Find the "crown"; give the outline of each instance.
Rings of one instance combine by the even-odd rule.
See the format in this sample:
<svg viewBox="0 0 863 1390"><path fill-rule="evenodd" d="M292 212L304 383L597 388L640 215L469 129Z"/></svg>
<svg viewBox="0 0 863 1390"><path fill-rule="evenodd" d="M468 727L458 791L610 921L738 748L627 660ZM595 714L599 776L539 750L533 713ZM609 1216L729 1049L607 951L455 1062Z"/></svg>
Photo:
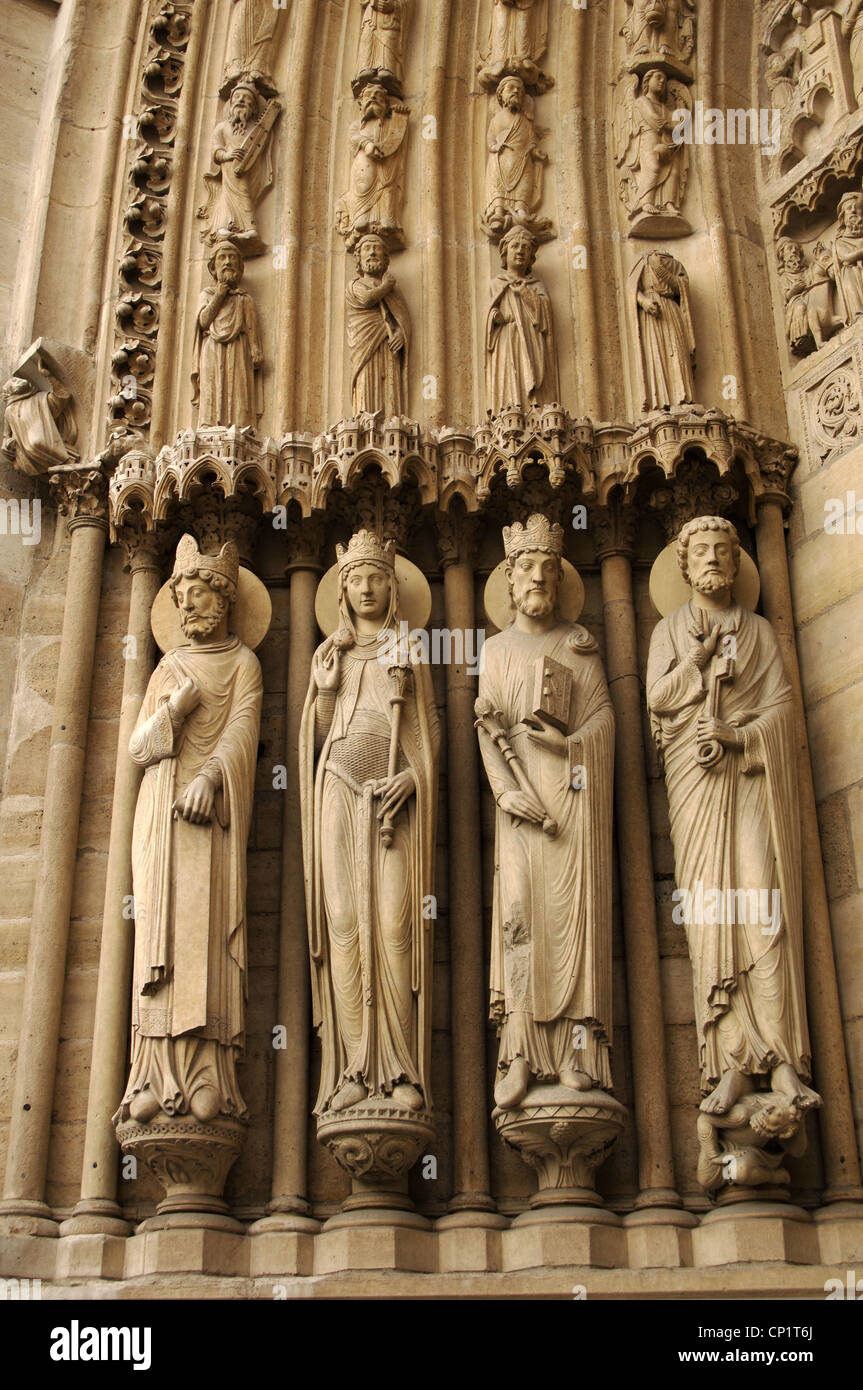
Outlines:
<svg viewBox="0 0 863 1390"><path fill-rule="evenodd" d="M560 524L552 524L544 515L536 513L530 516L526 526L519 523L503 528L503 536L506 559L510 560L525 552L532 551L543 551L561 558L563 553L564 531Z"/></svg>
<svg viewBox="0 0 863 1390"><path fill-rule="evenodd" d="M360 563L374 563L394 570L396 546L394 541L390 540L384 542L373 532L361 529L352 536L347 546L336 544L336 551L339 574L348 567Z"/></svg>
<svg viewBox="0 0 863 1390"><path fill-rule="evenodd" d="M204 570L223 576L237 586L239 573L239 556L236 544L232 540L225 543L217 556L205 555L200 551L194 537L185 533L178 545L172 579L191 578Z"/></svg>

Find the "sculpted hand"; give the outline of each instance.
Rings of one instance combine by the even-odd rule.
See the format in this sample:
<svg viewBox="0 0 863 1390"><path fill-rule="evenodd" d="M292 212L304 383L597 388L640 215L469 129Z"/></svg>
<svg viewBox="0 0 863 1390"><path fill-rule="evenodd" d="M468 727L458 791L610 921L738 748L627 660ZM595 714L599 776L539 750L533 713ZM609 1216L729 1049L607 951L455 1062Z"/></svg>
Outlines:
<svg viewBox="0 0 863 1390"><path fill-rule="evenodd" d="M529 725L528 730L528 736L532 741L548 751L554 752L560 755L566 754L567 744L566 738L562 732L551 725L537 719L537 723L531 726L526 719L525 723Z"/></svg>
<svg viewBox="0 0 863 1390"><path fill-rule="evenodd" d="M695 629L690 629L690 636L693 640L688 650L687 656L701 672L707 664L715 651L720 635L720 630L719 626L713 626L705 638Z"/></svg>
<svg viewBox="0 0 863 1390"><path fill-rule="evenodd" d="M340 654L335 646L331 645L315 652L312 663L312 673L316 684L319 691L329 691L334 692L338 690L340 675Z"/></svg>
<svg viewBox="0 0 863 1390"><path fill-rule="evenodd" d="M740 730L717 718L702 713L699 717L697 723L697 738L699 742L717 741L727 748L739 748L743 746L743 736Z"/></svg>
<svg viewBox="0 0 863 1390"><path fill-rule="evenodd" d="M546 813L536 797L523 790L511 790L502 794L498 803L500 808L515 818L523 819L538 824L542 824L545 818Z"/></svg>
<svg viewBox="0 0 863 1390"><path fill-rule="evenodd" d="M199 774L192 781L183 793L175 801L174 808L183 819L196 824L202 824L211 820L216 789L209 777Z"/></svg>
<svg viewBox="0 0 863 1390"><path fill-rule="evenodd" d="M197 707L201 699L201 691L195 682L190 677L171 695L169 702L174 712L180 719L184 719Z"/></svg>
<svg viewBox="0 0 863 1390"><path fill-rule="evenodd" d="M389 344L390 350L394 353L399 352L405 345L405 341L404 334L401 328L397 328L392 334L389 340Z"/></svg>
<svg viewBox="0 0 863 1390"><path fill-rule="evenodd" d="M392 818L396 815L406 801L417 789L413 772L409 769L405 769L390 779L383 779L376 784L375 794L381 796L381 804L378 813L379 821L387 814Z"/></svg>

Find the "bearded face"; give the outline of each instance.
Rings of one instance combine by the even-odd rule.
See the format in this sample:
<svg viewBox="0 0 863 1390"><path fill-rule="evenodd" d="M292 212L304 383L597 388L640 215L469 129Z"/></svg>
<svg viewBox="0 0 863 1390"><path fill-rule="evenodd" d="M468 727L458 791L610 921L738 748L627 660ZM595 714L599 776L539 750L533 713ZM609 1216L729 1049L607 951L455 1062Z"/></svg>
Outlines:
<svg viewBox="0 0 863 1390"><path fill-rule="evenodd" d="M687 550L687 563L690 584L696 592L709 595L731 590L736 576L732 537L726 531L698 531L690 538Z"/></svg>
<svg viewBox="0 0 863 1390"><path fill-rule="evenodd" d="M238 134L242 134L257 117L257 104L250 92L241 89L235 92L231 102L231 119L233 131Z"/></svg>
<svg viewBox="0 0 863 1390"><path fill-rule="evenodd" d="M364 274L379 277L388 269L389 259L384 243L378 238L366 238L362 244L360 254L360 268Z"/></svg>
<svg viewBox="0 0 863 1390"><path fill-rule="evenodd" d="M228 599L223 595L218 593L199 576L188 579L182 578L175 587L175 599L179 612L184 635L194 642L205 640L216 631L228 609Z"/></svg>
<svg viewBox="0 0 863 1390"><path fill-rule="evenodd" d="M557 557L540 551L522 553L514 561L509 578L512 601L518 612L530 618L546 618L554 612L560 579L560 565Z"/></svg>

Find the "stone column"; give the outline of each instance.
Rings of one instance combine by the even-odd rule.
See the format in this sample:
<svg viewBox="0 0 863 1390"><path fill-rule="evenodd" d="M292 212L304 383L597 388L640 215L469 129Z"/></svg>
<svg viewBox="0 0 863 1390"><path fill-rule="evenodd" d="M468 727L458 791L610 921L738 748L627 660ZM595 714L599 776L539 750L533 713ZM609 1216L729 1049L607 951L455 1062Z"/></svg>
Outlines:
<svg viewBox="0 0 863 1390"><path fill-rule="evenodd" d="M285 733L286 788L283 825L278 1003L278 1022L286 1028L286 1048L276 1051L272 1198L268 1206L270 1215L252 1227L254 1233L271 1231L316 1232L320 1224L310 1218L307 1194L307 1168L309 1100L309 1040L311 1021L309 954L306 918L299 787L299 740L302 711L308 687L312 657L319 638L315 615L315 596L320 574L321 527L308 521L289 532L292 560L286 571L290 578L290 614Z"/></svg>
<svg viewBox="0 0 863 1390"><path fill-rule="evenodd" d="M826 1182L823 1203L863 1200L863 1194L852 1107L820 839L797 652L783 519L784 493L772 489L757 497L758 520L756 538L764 612L776 631L795 698L798 729L798 793L800 805L805 971L815 1086L825 1102L818 1114Z"/></svg>
<svg viewBox="0 0 863 1390"><path fill-rule="evenodd" d="M90 697L107 523L106 480L99 468L73 467L55 470L51 478L52 491L66 522L71 542L51 742L48 757L40 849L40 864L31 924L4 1193L0 1208L0 1233L57 1236L58 1228L44 1199L68 937L76 864L81 797L90 707Z"/></svg>
<svg viewBox="0 0 863 1390"><path fill-rule="evenodd" d="M438 1223L439 1228L455 1225L501 1226L506 1223L497 1215L490 1189L487 1116L489 1103L486 1069L487 984L484 977L483 914L479 860L481 842L478 743L473 721L478 679L464 664L446 666L449 903L454 1193L449 1205L451 1214ZM448 630L468 632L476 627L473 562L475 519L445 517L438 524L438 546L444 573L445 622Z"/></svg>
<svg viewBox="0 0 863 1390"><path fill-rule="evenodd" d="M132 654L125 660L106 881L81 1190L81 1196L71 1219L63 1223L60 1234L128 1234L117 1198L117 1181L120 1153L112 1120L123 1094L129 1054L129 1012L135 927L125 906L132 900L132 837L135 808L143 769L130 758L128 748L153 666L155 648L150 626L150 610L160 586L159 546L153 533L141 529L124 537L131 587L127 636L133 640Z"/></svg>
<svg viewBox="0 0 863 1390"><path fill-rule="evenodd" d="M592 517L601 569L608 683L615 711L615 812L626 960L639 1189L635 1209L681 1207L675 1187L663 1019L660 1006L661 989L642 710L642 689L638 669L637 637L631 561L636 519L631 507L605 508ZM662 1220L680 1220L684 1213L664 1211Z"/></svg>

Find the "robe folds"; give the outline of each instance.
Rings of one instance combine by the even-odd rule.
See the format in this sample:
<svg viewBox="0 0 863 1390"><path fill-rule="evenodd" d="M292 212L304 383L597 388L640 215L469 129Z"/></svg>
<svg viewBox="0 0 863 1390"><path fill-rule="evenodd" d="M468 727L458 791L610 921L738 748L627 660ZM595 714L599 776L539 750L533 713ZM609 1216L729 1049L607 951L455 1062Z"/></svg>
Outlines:
<svg viewBox="0 0 863 1390"><path fill-rule="evenodd" d="M487 317L486 338L486 372L488 405L494 415L512 405L526 410L533 405L551 404L559 400L557 365L554 347L551 302L542 281L531 273L524 278L506 270L492 280L492 295ZM496 312L504 319L502 323L495 321Z"/></svg>
<svg viewBox="0 0 863 1390"><path fill-rule="evenodd" d="M686 922L693 976L704 1093L713 1089L727 1069L757 1076L786 1061L804 1080L810 1077L810 1047L806 1020L802 950L802 894L793 699L774 631L765 619L734 603L721 615L703 613L692 600L658 623L651 642L647 678L647 698L655 740L664 760L678 888L691 894L721 892L722 910L689 914L706 920ZM705 769L696 760L698 718L703 709L714 656L703 673L687 658L693 624L703 630L719 621L723 638L734 637L736 652L732 681L721 686L717 718L743 729L743 750L726 749L720 763ZM765 924L760 913L744 907L755 891L780 908L776 922Z"/></svg>
<svg viewBox="0 0 863 1390"><path fill-rule="evenodd" d="M130 745L130 756L145 769L135 813L133 840L133 883L135 903L135 942L131 1071L120 1114L124 1119L133 1096L149 1086L167 1114L185 1113L196 1088L211 1084L222 1097L221 1111L243 1118L247 1112L235 1079L235 1058L243 1046L247 967L246 922L246 849L250 823L262 699L261 669L255 654L235 636L225 642L201 647L181 647L165 654L152 675ZM210 824L188 824L172 810L174 802L200 772L213 772L219 785ZM189 678L203 693L199 704L176 729L167 700Z"/></svg>
<svg viewBox="0 0 863 1390"><path fill-rule="evenodd" d="M478 696L502 712L511 745L545 809L558 825L558 834L550 839L539 824L515 820L498 806L490 984L491 1019L502 1027L499 1067L505 1071L516 1056L524 1057L539 1081L556 1081L562 1066L584 1070L601 1089L612 1085L609 1055L612 1040L611 913L612 795L614 747L614 714L596 645L583 627L561 622L542 636L510 628L486 641ZM565 755L546 750L532 741L522 721L532 710L536 663L546 656L571 669L573 679ZM495 800L519 785L499 749L480 727L480 748ZM584 1024L587 1042L573 1055L573 1025ZM575 780L574 769L584 769Z"/></svg>
<svg viewBox="0 0 863 1390"><path fill-rule="evenodd" d="M393 685L376 643L357 645L341 654L339 686L329 730L321 724L318 687L311 681L303 715L299 742L305 885L310 946L314 1022L322 1041L322 1072L315 1113L321 1115L346 1079L362 1082L373 1097L388 1094L402 1081L418 1087L430 1108L431 983L433 915L425 907L432 892L436 810L436 775L439 729L428 666L412 663L412 685L401 714L397 770L411 768L417 787L395 818L392 845L384 848L373 783L387 773Z"/></svg>

